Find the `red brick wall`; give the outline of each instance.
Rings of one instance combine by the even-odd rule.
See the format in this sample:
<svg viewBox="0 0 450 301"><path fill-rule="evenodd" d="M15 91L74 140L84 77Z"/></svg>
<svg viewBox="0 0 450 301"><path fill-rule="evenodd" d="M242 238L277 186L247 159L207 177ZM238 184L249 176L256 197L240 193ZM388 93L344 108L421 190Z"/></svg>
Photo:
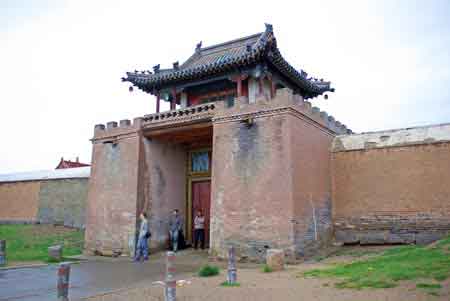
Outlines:
<svg viewBox="0 0 450 301"><path fill-rule="evenodd" d="M431 241L445 234L450 228L450 143L429 144L336 152L332 155L333 168L332 173L333 185L333 218L335 223L336 239L348 243L405 243L414 242L423 243Z"/></svg>
<svg viewBox="0 0 450 301"><path fill-rule="evenodd" d="M39 204L40 181L30 181L28 182L0 183L0 220L9 221L36 221Z"/></svg>

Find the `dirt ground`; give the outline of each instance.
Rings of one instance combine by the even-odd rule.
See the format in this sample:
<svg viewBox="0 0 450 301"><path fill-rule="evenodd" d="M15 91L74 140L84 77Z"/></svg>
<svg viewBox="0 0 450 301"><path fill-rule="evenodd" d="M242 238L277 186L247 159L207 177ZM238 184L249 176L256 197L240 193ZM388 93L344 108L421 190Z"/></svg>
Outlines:
<svg viewBox="0 0 450 301"><path fill-rule="evenodd" d="M442 287L439 291L440 296L434 296L425 291L416 288L417 281L401 281L397 287L386 289L364 289L360 290L348 289L336 289L333 284L339 280L308 278L298 277L302 272L310 269L319 268L342 262L356 259L346 254L339 256L330 258L319 262L287 266L286 270L281 272L263 273L261 267L256 265L238 269L238 277L239 287L224 287L220 285L226 278L226 270L222 270L220 275L208 278L201 278L191 274L180 275L180 279L188 279L191 283L177 288L177 300L255 300L259 301L272 300L297 300L337 301L342 300L350 301L354 300L363 301L370 300L397 301L406 300L410 301L441 300L450 300L450 280L441 283ZM83 300L96 301L129 300L137 301L150 300L164 300L162 287L144 283L139 286L93 297Z"/></svg>

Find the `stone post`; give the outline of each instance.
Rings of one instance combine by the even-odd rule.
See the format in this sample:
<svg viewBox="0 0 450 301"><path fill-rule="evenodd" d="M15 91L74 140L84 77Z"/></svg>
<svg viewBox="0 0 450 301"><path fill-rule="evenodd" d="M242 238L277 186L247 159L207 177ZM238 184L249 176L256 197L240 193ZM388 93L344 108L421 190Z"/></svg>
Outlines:
<svg viewBox="0 0 450 301"><path fill-rule="evenodd" d="M58 300L61 301L67 301L70 299L68 298L69 292L69 284L70 268L70 264L68 263L60 263L58 270L57 294Z"/></svg>
<svg viewBox="0 0 450 301"><path fill-rule="evenodd" d="M62 245L55 245L57 246L52 246L48 247L48 255L50 260L53 261L61 261L62 259L62 253L63 249Z"/></svg>
<svg viewBox="0 0 450 301"><path fill-rule="evenodd" d="M230 246L228 250L228 267L227 280L228 284L235 284L237 281L237 272L236 265L235 248L232 246Z"/></svg>
<svg viewBox="0 0 450 301"><path fill-rule="evenodd" d="M166 265L166 269L165 290L165 301L175 301L176 299L176 281L174 276L175 270L174 264L175 258L175 253L171 251L167 251Z"/></svg>
<svg viewBox="0 0 450 301"><path fill-rule="evenodd" d="M271 268L274 271L280 271L284 269L284 251L281 249L268 249L266 255L266 262L267 266Z"/></svg>
<svg viewBox="0 0 450 301"><path fill-rule="evenodd" d="M6 240L0 240L0 266L5 265L6 265Z"/></svg>

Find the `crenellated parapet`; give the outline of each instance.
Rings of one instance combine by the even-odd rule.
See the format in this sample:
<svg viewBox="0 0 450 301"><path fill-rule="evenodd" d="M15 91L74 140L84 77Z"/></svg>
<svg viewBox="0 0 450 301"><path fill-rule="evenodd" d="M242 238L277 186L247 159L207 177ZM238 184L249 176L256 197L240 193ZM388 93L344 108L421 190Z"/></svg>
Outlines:
<svg viewBox="0 0 450 301"><path fill-rule="evenodd" d="M114 121L110 121L106 123L106 127L104 124L99 124L95 125L94 130L94 136L92 140L93 142L97 141L110 142L114 142L119 139L123 137L129 136L131 134L136 133L141 129L142 125L142 117L137 117L132 122L128 119L124 119L119 121L120 122Z"/></svg>
<svg viewBox="0 0 450 301"><path fill-rule="evenodd" d="M348 127L335 119L335 118L324 111L321 111L319 107L312 106L311 102L305 101L301 95L295 94L290 90L285 88L278 91L276 96L293 98L295 107L297 109L307 117L313 120L335 133L340 135L353 133L351 129L347 128Z"/></svg>
<svg viewBox="0 0 450 301"><path fill-rule="evenodd" d="M288 88L285 88L276 90L276 95L271 99L261 98L257 99L255 103L248 103L245 98L241 99L236 99L237 102L234 107L225 110L223 115L228 116L228 118L233 118L233 115L237 116L252 113L257 115L272 110L279 110L289 108L300 114L304 117L319 124L323 127L332 132L339 135L350 134L354 133L347 126L338 121L326 112L322 111L318 107L312 106L311 102L307 101L299 94L294 94L292 90Z"/></svg>
<svg viewBox="0 0 450 301"><path fill-rule="evenodd" d="M184 108L158 113L149 114L142 117L134 118L133 122L127 119L107 122L106 125L98 123L95 127L93 141L113 142L124 137L131 135L140 131L148 131L156 128L176 126L201 122L219 122L225 120L234 120L251 117L256 117L282 111L289 111L318 124L330 131L339 135L351 134L353 132L340 122L335 120L334 117L314 106L309 101L305 101L301 95L293 93L292 89L284 88L276 91L276 95L272 98L261 97L253 103L249 103L247 97L242 97L236 98L233 106L227 106L224 101L212 102Z"/></svg>

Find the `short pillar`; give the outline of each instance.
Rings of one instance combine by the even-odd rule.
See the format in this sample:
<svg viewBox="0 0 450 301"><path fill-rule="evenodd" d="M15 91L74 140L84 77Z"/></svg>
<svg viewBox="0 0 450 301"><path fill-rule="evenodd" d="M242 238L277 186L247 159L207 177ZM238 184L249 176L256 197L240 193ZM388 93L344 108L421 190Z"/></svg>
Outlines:
<svg viewBox="0 0 450 301"><path fill-rule="evenodd" d="M57 246L52 246L48 247L48 256L50 261L55 261L57 262L62 260L62 253L63 247L60 245L55 245Z"/></svg>
<svg viewBox="0 0 450 301"><path fill-rule="evenodd" d="M167 251L166 265L166 269L165 290L165 301L175 301L176 299L176 282L174 274L175 274L175 268L174 264L175 260L175 253L171 251Z"/></svg>
<svg viewBox="0 0 450 301"><path fill-rule="evenodd" d="M284 269L284 251L281 249L268 249L266 255L266 263L268 267L269 267L274 271L280 271Z"/></svg>
<svg viewBox="0 0 450 301"><path fill-rule="evenodd" d="M232 245L228 250L228 265L227 280L228 284L235 284L237 281L237 273L236 264L235 249Z"/></svg>
<svg viewBox="0 0 450 301"><path fill-rule="evenodd" d="M6 265L6 240L0 240L0 266L5 265Z"/></svg>
<svg viewBox="0 0 450 301"><path fill-rule="evenodd" d="M70 268L70 264L68 263L61 263L59 266L58 271L57 292L57 296L59 301L67 301L69 300L68 295L69 297L69 284Z"/></svg>

